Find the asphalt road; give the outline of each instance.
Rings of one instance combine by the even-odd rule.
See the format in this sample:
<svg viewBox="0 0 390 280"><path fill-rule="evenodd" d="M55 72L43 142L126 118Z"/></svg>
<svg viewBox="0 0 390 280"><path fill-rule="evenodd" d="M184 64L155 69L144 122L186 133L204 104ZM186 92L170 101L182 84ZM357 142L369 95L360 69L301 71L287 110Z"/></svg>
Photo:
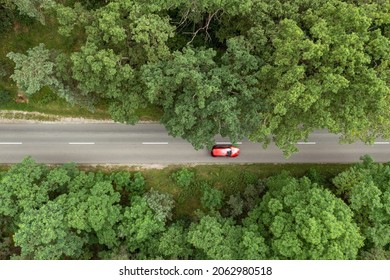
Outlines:
<svg viewBox="0 0 390 280"><path fill-rule="evenodd" d="M69 162L97 164L101 163L134 165L141 164L221 163L300 163L357 162L363 154L370 154L376 161L383 162L390 161L390 143L385 140L379 140L375 145L366 145L362 143L348 144L338 144L338 135L330 134L325 131L318 131L313 133L306 144L301 143L297 145L300 151L286 160L282 153L275 145L271 144L265 151L259 143L252 143L244 139L239 146L242 153L236 158L213 158L207 149L195 151L192 146L184 140L169 136L164 127L157 124L139 124L134 126L117 124L76 124L40 123L38 124L0 124L0 163L14 163L19 162L28 155L32 156L37 162L52 163L62 163ZM221 138L216 138L216 142L227 142L228 140Z"/></svg>

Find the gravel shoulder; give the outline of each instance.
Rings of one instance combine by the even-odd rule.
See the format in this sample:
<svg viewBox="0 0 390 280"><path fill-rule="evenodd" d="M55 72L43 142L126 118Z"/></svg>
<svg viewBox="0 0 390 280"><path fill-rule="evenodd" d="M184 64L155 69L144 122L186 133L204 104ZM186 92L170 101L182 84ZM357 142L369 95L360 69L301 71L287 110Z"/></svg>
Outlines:
<svg viewBox="0 0 390 280"><path fill-rule="evenodd" d="M113 120L95 119L80 118L70 117L65 117L54 115L37 112L31 112L11 110L0 110L0 123L54 123L52 122L61 123L117 123ZM154 121L139 121L139 123L159 123Z"/></svg>

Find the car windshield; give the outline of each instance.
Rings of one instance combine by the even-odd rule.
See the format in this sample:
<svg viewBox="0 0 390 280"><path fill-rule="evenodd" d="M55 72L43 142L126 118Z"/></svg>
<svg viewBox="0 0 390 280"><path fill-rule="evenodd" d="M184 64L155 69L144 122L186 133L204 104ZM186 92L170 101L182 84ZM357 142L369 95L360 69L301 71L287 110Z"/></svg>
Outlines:
<svg viewBox="0 0 390 280"><path fill-rule="evenodd" d="M230 156L231 156L231 149L228 149L227 151L227 155Z"/></svg>

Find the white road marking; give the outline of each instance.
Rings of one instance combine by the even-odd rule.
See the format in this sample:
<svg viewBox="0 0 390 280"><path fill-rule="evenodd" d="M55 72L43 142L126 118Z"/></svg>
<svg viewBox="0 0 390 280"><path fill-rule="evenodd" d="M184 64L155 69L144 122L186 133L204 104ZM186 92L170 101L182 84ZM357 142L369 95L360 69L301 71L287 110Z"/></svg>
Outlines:
<svg viewBox="0 0 390 280"><path fill-rule="evenodd" d="M20 145L23 143L21 142L0 142L1 145Z"/></svg>
<svg viewBox="0 0 390 280"><path fill-rule="evenodd" d="M297 142L297 144L301 145L305 144L312 145L316 144L316 142Z"/></svg>
<svg viewBox="0 0 390 280"><path fill-rule="evenodd" d="M374 144L390 144L390 142L374 142Z"/></svg>
<svg viewBox="0 0 390 280"><path fill-rule="evenodd" d="M142 142L142 144L147 145L166 145L169 143L167 142Z"/></svg>
<svg viewBox="0 0 390 280"><path fill-rule="evenodd" d="M216 142L216 144L233 144L230 142ZM243 143L241 142L237 142L238 143L235 143L239 145Z"/></svg>
<svg viewBox="0 0 390 280"><path fill-rule="evenodd" d="M70 145L93 145L96 143L92 142L69 142Z"/></svg>

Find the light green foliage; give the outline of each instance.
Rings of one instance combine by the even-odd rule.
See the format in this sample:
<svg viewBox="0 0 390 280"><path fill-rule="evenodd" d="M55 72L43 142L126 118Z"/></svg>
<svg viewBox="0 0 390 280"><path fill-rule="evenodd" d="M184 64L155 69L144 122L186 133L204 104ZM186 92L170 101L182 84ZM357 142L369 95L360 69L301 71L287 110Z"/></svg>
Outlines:
<svg viewBox="0 0 390 280"><path fill-rule="evenodd" d="M247 227L243 227L242 239L240 244L241 248L242 259L249 260L270 259L269 251L270 251L262 232L258 230L257 225L250 225Z"/></svg>
<svg viewBox="0 0 390 280"><path fill-rule="evenodd" d="M172 211L175 205L175 203L174 199L172 195L167 193L162 193L157 191L153 189L150 189L145 195L145 197L149 207L154 211L156 219L165 223L167 220L171 220L172 216Z"/></svg>
<svg viewBox="0 0 390 280"><path fill-rule="evenodd" d="M278 176L272 177L267 182L269 189L258 206L250 212L243 224L252 231L265 233L265 237L270 246L272 258L281 259L356 259L359 248L363 247L363 239L354 221L352 212L344 202L326 190L310 182L309 178L296 179L285 173Z"/></svg>
<svg viewBox="0 0 390 280"><path fill-rule="evenodd" d="M84 92L95 92L107 97L116 97L122 94L123 87L132 76L132 70L128 65L120 66L120 56L116 55L112 50L99 50L95 44L89 43L81 48L80 52L73 53L71 57L72 61L73 78L79 82L79 89Z"/></svg>
<svg viewBox="0 0 390 280"><path fill-rule="evenodd" d="M40 185L47 171L46 167L40 164L35 163L33 159L26 157L21 163L13 165L9 171L1 177L0 186L0 214L5 216L12 217L15 223L17 221L20 214L29 209L39 208L41 205L49 200L48 194L51 189L51 185Z"/></svg>
<svg viewBox="0 0 390 280"><path fill-rule="evenodd" d="M154 238L156 234L162 232L165 226L163 222L158 220L152 210L148 205L146 198L142 198L138 196L132 197L131 205L125 208L122 221L118 229L119 233L119 237L125 238L125 241L131 253L138 249L147 246L147 242Z"/></svg>
<svg viewBox="0 0 390 280"><path fill-rule="evenodd" d="M117 244L118 240L115 228L116 224L120 221L121 207L118 203L120 199L119 193L115 192L110 182L98 180L82 173L73 180L84 182L89 179L92 186L84 185L78 185L80 189L72 188L70 192L57 198L59 202L66 211L65 217L68 226L76 231L80 234L85 233L95 233L99 244L104 244L110 248Z"/></svg>
<svg viewBox="0 0 390 280"><path fill-rule="evenodd" d="M45 260L53 260L63 258L67 256L76 258L82 254L82 247L85 241L69 229L66 222L64 209L58 204L52 201L50 201L38 209L28 209L22 214L20 222L18 223L19 227L14 236L15 245L21 247L21 258Z"/></svg>
<svg viewBox="0 0 390 280"><path fill-rule="evenodd" d="M110 179L112 182L114 186L117 191L124 189L127 189L130 185L131 181L130 176L132 175L128 172L124 171L119 171L121 172L114 172L110 174Z"/></svg>
<svg viewBox="0 0 390 280"><path fill-rule="evenodd" d="M305 139L313 128L326 127L332 132L343 134L342 140L350 142L359 139L368 142L373 141L374 138L388 133L388 114L386 97L390 93L386 77L389 71L388 66L389 52L385 53L379 50L389 48L389 40L383 36L379 30L375 31L370 30L371 20L365 9L337 0L332 1L294 1L286 3L264 1L266 5L260 6L258 10L249 16L258 22L264 22L263 26L256 26L251 29L249 40L257 40L258 33L270 40L268 44L259 46L260 55L266 60L260 72L262 82L260 87L268 93L267 104L268 111L263 114L265 121L252 136L252 140L262 141L267 139L271 132L277 145L283 149L287 156L297 149L292 145L300 139ZM285 18L274 22L270 17L281 17ZM373 51L372 45L382 46Z"/></svg>
<svg viewBox="0 0 390 280"><path fill-rule="evenodd" d="M333 179L335 186L342 191L347 192L346 196L351 208L354 212L356 219L366 238L366 248L375 248L375 250L387 250L390 243L390 165L376 163L368 156L364 156L362 164L358 164L343 172Z"/></svg>
<svg viewBox="0 0 390 280"><path fill-rule="evenodd" d="M166 259L189 259L192 255L193 250L191 245L187 241L187 229L185 228L179 223L175 223L168 227L162 234L159 240L158 248L158 252Z"/></svg>
<svg viewBox="0 0 390 280"><path fill-rule="evenodd" d="M46 8L47 8L52 5L53 1L54 0L12 0L8 1L15 5L18 9L20 13L26 15L30 17L35 18L43 24L45 24L45 19L43 11L45 7Z"/></svg>
<svg viewBox="0 0 390 280"><path fill-rule="evenodd" d="M184 188L188 188L193 181L195 173L191 171L184 167L178 171L174 172L172 175L172 179L176 182L179 187Z"/></svg>
<svg viewBox="0 0 390 280"><path fill-rule="evenodd" d="M229 219L220 218L208 216L204 216L200 221L199 224L192 224L188 233L188 242L192 244L196 248L203 251L208 258L217 260L228 259L239 259L240 253L240 247L236 245L239 244L242 235L241 228L238 226L234 225L233 221Z"/></svg>
<svg viewBox="0 0 390 280"><path fill-rule="evenodd" d="M27 51L27 55L16 53L11 52L7 54L7 57L13 60L15 64L15 69L14 74L10 76L27 95L31 95L36 92L40 90L43 86L48 85L53 85L57 82L52 77L54 64L51 60L50 55L50 51L45 48L44 44L40 44L40 45Z"/></svg>

